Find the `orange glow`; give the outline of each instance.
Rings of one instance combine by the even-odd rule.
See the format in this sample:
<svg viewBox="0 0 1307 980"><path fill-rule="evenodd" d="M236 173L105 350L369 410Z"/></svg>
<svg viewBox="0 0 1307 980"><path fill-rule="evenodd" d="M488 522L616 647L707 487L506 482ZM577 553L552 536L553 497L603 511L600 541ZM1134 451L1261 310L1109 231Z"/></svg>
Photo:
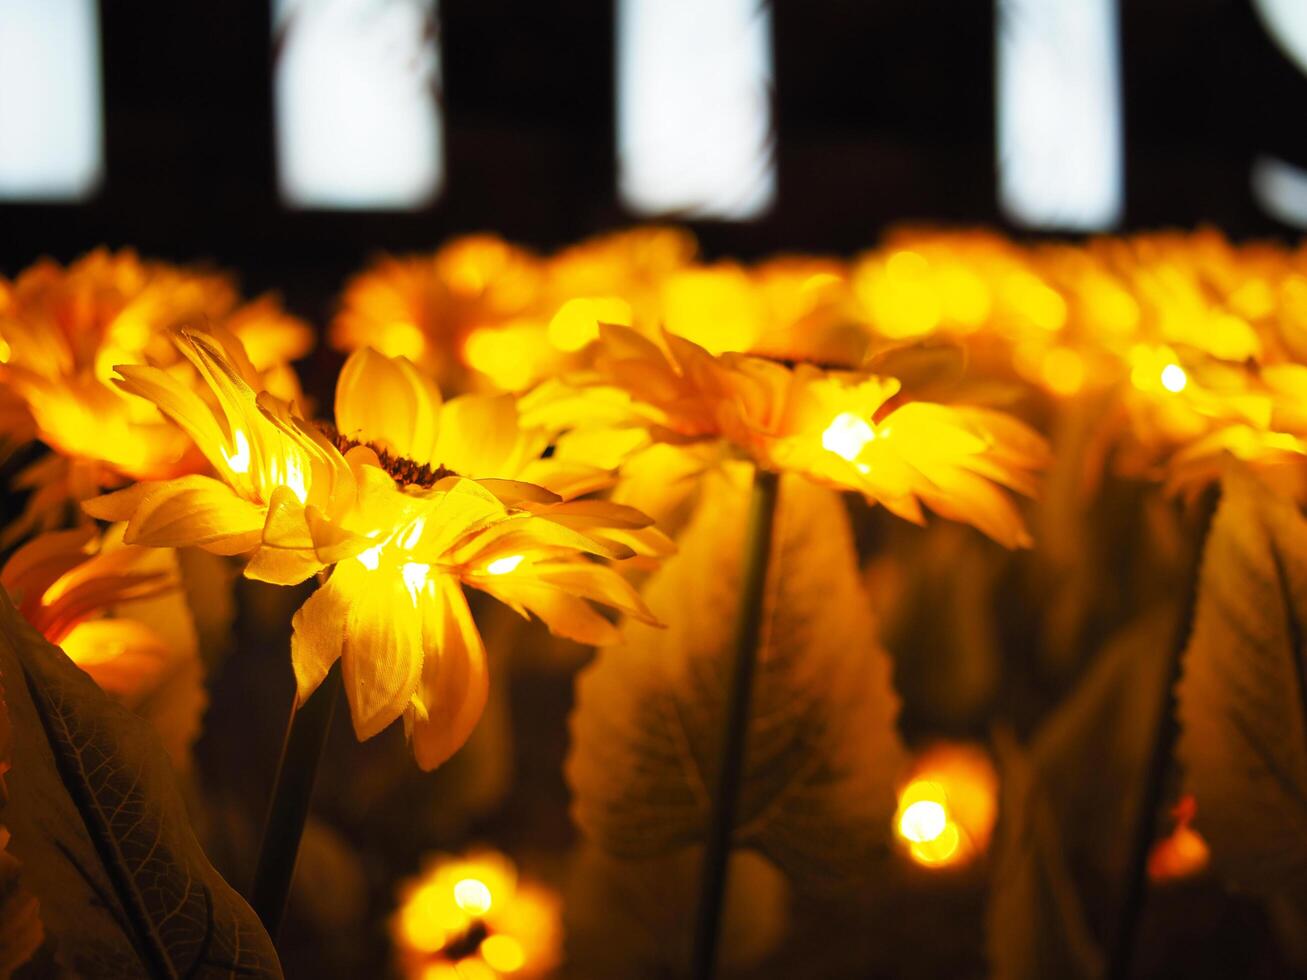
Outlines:
<svg viewBox="0 0 1307 980"><path fill-rule="evenodd" d="M1210 854L1206 840L1190 826L1198 810L1193 796L1187 795L1181 798L1171 813L1176 824L1170 835L1156 842L1149 856L1148 875L1154 881L1161 882L1182 880L1200 874L1208 865Z"/></svg>
<svg viewBox="0 0 1307 980"><path fill-rule="evenodd" d="M1042 376L1049 389L1056 394L1067 396L1075 394L1082 388L1085 378L1085 370L1083 360L1076 351L1065 347L1057 347L1052 349L1045 355L1042 366Z"/></svg>
<svg viewBox="0 0 1307 980"><path fill-rule="evenodd" d="M997 778L988 756L979 747L944 743L927 750L915 761L911 777L900 791L894 827L913 862L931 868L965 865L985 851L997 813L996 794Z"/></svg>
<svg viewBox="0 0 1307 980"><path fill-rule="evenodd" d="M905 796L928 793L937 797L918 799L906 806L899 817L898 828L900 834L904 839L914 843L922 843L936 840L944 833L949 824L945 793L936 783L915 783L905 792Z"/></svg>
<svg viewBox="0 0 1307 980"><path fill-rule="evenodd" d="M463 346L463 357L468 366L489 378L495 387L503 391L521 391L546 372L555 353L544 325L529 320L500 327L489 327L478 329L469 334Z"/></svg>
<svg viewBox="0 0 1307 980"><path fill-rule="evenodd" d="M599 323L613 323L628 326L632 324L632 311L629 303L617 297L577 298L569 300L560 308L549 323L548 332L549 341L561 350L572 352L579 351L599 337Z"/></svg>
<svg viewBox="0 0 1307 980"><path fill-rule="evenodd" d="M430 860L419 877L403 884L392 928L402 975L419 980L429 977L488 978L492 980L508 976L530 978L545 976L556 966L561 952L561 916L558 898L533 882L519 880L513 864L504 856L492 851L477 851L462 857L439 856Z"/></svg>
<svg viewBox="0 0 1307 980"><path fill-rule="evenodd" d="M485 883L476 878L465 878L455 883L453 890L455 901L459 908L471 916L479 917L485 914L491 908L493 901L489 888Z"/></svg>

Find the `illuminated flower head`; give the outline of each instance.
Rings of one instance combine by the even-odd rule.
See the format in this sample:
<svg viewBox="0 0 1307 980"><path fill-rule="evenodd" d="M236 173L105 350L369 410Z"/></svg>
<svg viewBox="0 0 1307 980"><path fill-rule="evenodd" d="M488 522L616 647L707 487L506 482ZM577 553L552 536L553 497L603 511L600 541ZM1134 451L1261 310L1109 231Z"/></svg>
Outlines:
<svg viewBox="0 0 1307 980"><path fill-rule="evenodd" d="M164 369L124 366L121 387L154 402L187 433L208 459L218 478L200 475L140 484L86 504L96 517L125 521L128 544L201 547L221 554L246 555L245 576L288 586L330 569L330 576L295 616L292 659L301 704L339 657L356 734L368 739L402 716L422 767L438 766L465 741L483 710L487 688L484 650L462 590L465 584L489 593L525 615L533 613L558 634L586 643L610 643L617 629L589 604L596 602L651 622L651 616L625 578L593 558L621 559L664 552L669 545L637 511L607 502L569 499L606 481L595 468L541 458L550 438L520 425L513 396L468 395L442 403L438 390L410 362L364 349L347 360L337 386L335 427L307 423L286 404L255 388L249 374L207 335L183 330L177 344L207 383L208 398L202 398Z"/></svg>
<svg viewBox="0 0 1307 980"><path fill-rule="evenodd" d="M548 352L540 306L543 275L539 257L489 234L457 238L432 254L382 258L347 284L330 336L333 347L349 351L371 347L389 356L404 356L434 378L442 388L455 391L488 387L514 391L529 384L536 375L525 371L524 343L538 354Z"/></svg>
<svg viewBox="0 0 1307 980"><path fill-rule="evenodd" d="M57 472L43 472L39 481L45 491L10 537L18 537L49 519L69 497L82 498L126 480L168 477L193 470L198 460L182 434L168 424L155 407L120 390L111 383L115 365L151 363L197 382L171 342L171 328L187 321L208 321L216 332L247 344L248 364L261 377L261 385L291 396L299 390L286 362L307 352L313 337L307 326L284 313L270 297L241 307L228 277L139 259L134 253L97 250L65 268L45 259L18 275L0 306L0 380L15 404L0 413L6 437L17 442L36 436L68 461Z"/></svg>
<svg viewBox="0 0 1307 980"><path fill-rule="evenodd" d="M519 877L512 861L495 851L477 850L460 857L436 856L427 861L421 874L400 886L399 905L390 926L402 975L413 980L458 980L463 977L490 980L511 976L525 980L549 975L561 958L561 908L557 896L543 886Z"/></svg>
<svg viewBox="0 0 1307 980"><path fill-rule="evenodd" d="M665 284L690 266L698 247L692 233L675 227L645 226L597 236L562 250L547 261L544 312L548 318L548 340L556 350L570 355L577 354L598 338L598 323L603 322L631 326L646 332L656 329L663 316Z"/></svg>
<svg viewBox="0 0 1307 980"><path fill-rule="evenodd" d="M922 503L944 516L968 522L1010 548L1031 543L1019 514L1001 486L1029 495L1035 491L1033 472L1045 464L1048 452L1042 439L1022 423L1002 413L985 409L901 400L898 380L732 353L715 356L680 336L665 331L661 346L631 330L605 324L590 388L580 397L563 396L558 407L543 401L538 411L572 417L581 445L592 446L586 427L599 429L600 439L634 453L656 442L682 446L721 443L765 468L800 473L818 482L856 492L913 522L923 522Z"/></svg>
<svg viewBox="0 0 1307 980"><path fill-rule="evenodd" d="M154 725L176 767L185 768L189 759L189 747L198 733L205 702L195 628L182 591L177 557L172 550L124 546L120 528L111 528L101 536L91 525L37 536L16 550L0 572L0 584L10 593L25 619L124 706L141 714Z"/></svg>

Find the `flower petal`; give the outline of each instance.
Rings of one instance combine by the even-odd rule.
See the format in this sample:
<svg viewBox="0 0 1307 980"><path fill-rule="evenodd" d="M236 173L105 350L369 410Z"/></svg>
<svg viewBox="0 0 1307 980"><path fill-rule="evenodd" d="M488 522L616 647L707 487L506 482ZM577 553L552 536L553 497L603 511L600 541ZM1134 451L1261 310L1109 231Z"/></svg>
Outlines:
<svg viewBox="0 0 1307 980"><path fill-rule="evenodd" d="M434 769L451 756L466 742L484 709L488 691L488 677L484 648L458 581L448 576L441 576L432 583L433 602L428 604L423 623L424 646L426 651L419 688L407 720L416 760L423 770Z"/></svg>
<svg viewBox="0 0 1307 980"><path fill-rule="evenodd" d="M141 499L124 535L124 543L163 547L198 546L219 554L238 554L252 550L259 542L264 522L263 509L240 497L225 484L206 476L192 475L153 486Z"/></svg>
<svg viewBox="0 0 1307 980"><path fill-rule="evenodd" d="M441 395L433 382L427 378L405 357L391 358L370 348L362 348L351 355L342 369L337 383L335 403L336 424L341 434L351 439L372 444L421 463L438 463L432 456L441 414Z"/></svg>

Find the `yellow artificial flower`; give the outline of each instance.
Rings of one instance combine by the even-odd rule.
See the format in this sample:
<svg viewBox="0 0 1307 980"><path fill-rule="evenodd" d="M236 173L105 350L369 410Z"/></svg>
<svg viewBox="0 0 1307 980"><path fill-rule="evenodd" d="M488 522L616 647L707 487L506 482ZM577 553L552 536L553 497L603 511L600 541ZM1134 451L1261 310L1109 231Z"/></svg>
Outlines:
<svg viewBox="0 0 1307 980"><path fill-rule="evenodd" d="M187 375L190 367L178 357L170 338L170 328L191 320L209 321L215 330L249 343L249 365L261 375L263 385L292 398L299 390L286 362L307 352L313 337L307 326L284 313L273 299L267 297L242 307L228 277L140 260L134 253L98 250L65 268L45 259L18 275L0 306L0 372L8 410L0 410L0 420L12 442L37 437L57 452L59 459L38 463L39 471L19 478L37 489L23 518L9 531L11 541L41 526L50 527L63 513L63 504L132 479L153 479L193 471L203 461L153 406L118 390L111 382L115 365L152 363Z"/></svg>
<svg viewBox="0 0 1307 980"><path fill-rule="evenodd" d="M460 857L438 855L426 859L422 873L400 885L400 903L390 925L401 973L411 980L497 980L507 976L526 980L550 975L561 959L561 904L556 894L519 874L511 861L501 853L476 849Z"/></svg>
<svg viewBox="0 0 1307 980"><path fill-rule="evenodd" d="M1019 513L1001 486L1029 495L1036 490L1033 473L1047 462L1047 446L1039 436L1015 418L987 409L909 401L901 402L898 380L732 353L717 356L668 331L661 346L630 329L604 325L594 373L582 379L592 386L579 392L555 391L531 401L532 412L560 423L570 417L575 431L562 441L562 455L618 461L662 443L700 454L702 445L723 445L765 468L800 473L820 483L857 492L911 521L923 522L922 503L944 516L969 522L1009 548L1031 544ZM714 449L686 467L713 465Z"/></svg>
<svg viewBox="0 0 1307 980"><path fill-rule="evenodd" d="M663 288L668 279L689 267L698 248L693 235L684 229L648 225L597 236L560 251L546 262L544 312L548 318L548 340L555 349L568 355L577 355L598 338L597 323L602 322L631 326L644 332L655 332L663 317ZM572 356L566 365L576 367L580 359Z"/></svg>
<svg viewBox="0 0 1307 980"><path fill-rule="evenodd" d="M151 721L178 770L189 767L189 747L198 733L205 700L195 626L183 595L176 553L171 550L124 546L119 527L100 535L90 526L39 535L16 550L0 572L0 584L9 592L25 619L119 702Z"/></svg>
<svg viewBox="0 0 1307 980"><path fill-rule="evenodd" d="M432 376L443 390L462 391L487 387L510 391L524 388L539 375L526 369L533 362L524 356L524 342L537 356L551 352L544 333L547 321L539 307L544 280L540 258L491 234L457 238L432 254L382 258L347 284L329 337L334 348L349 351L371 347L389 356L404 356Z"/></svg>
<svg viewBox="0 0 1307 980"><path fill-rule="evenodd" d="M521 426L513 396L467 395L442 403L438 389L411 362L365 349L350 356L338 379L334 427L307 423L282 401L255 390L252 378L209 336L183 330L178 345L207 383L210 398L202 398L164 369L128 366L121 369L121 387L153 402L191 437L219 474L143 483L87 503L86 509L99 518L128 521L124 539L130 544L200 547L223 554L245 554L246 576L288 586L330 569L330 576L295 616L292 659L301 704L339 657L356 734L365 740L403 716L420 766L432 769L463 744L481 713L487 692L484 649L463 594L463 584L488 592L526 616L532 612L558 634L592 645L615 640L616 628L588 604L599 603L649 622L653 618L625 579L590 556L618 559L663 553L670 546L641 513L604 501L571 499L608 482L608 475L589 466L542 458L550 436Z"/></svg>

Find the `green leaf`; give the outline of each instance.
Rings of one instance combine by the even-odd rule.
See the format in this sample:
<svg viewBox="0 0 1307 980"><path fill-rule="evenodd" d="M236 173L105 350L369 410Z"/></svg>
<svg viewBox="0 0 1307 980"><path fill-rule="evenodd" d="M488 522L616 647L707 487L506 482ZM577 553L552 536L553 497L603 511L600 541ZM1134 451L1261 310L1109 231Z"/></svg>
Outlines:
<svg viewBox="0 0 1307 980"><path fill-rule="evenodd" d="M1088 978L1100 976L1104 959L1091 931L1070 869L1055 813L1038 781L1037 769L1011 737L997 740L1003 779L1002 818L995 847L994 867L986 919L988 952L992 976L998 980L1034 980L1041 977Z"/></svg>
<svg viewBox="0 0 1307 980"><path fill-rule="evenodd" d="M872 857L884 847L895 803L894 782L902 758L894 724L898 702L891 688L888 659L876 641L868 598L862 587L846 512L837 494L788 477L781 488L735 845L756 848L806 887L832 886L866 871ZM578 680L578 703L572 719L573 746L567 765L577 821L602 848L621 858L651 857L703 841L718 761L740 584L746 494L740 486L715 476L706 487L704 501L679 541L681 549L646 585L644 596L666 630L629 623L624 644L603 650Z"/></svg>
<svg viewBox="0 0 1307 980"><path fill-rule="evenodd" d="M1021 749L1009 735L996 739L1003 779L999 832L994 851L987 922L989 955L995 978L1088 977L1100 975L1103 963L1098 938L1107 935L1105 924L1090 921L1081 889L1084 880L1119 882L1125 869L1142 787L1168 675L1168 651L1174 648L1177 611L1163 606L1125 628L1105 646L1066 702L1057 708L1037 732L1028 749Z"/></svg>
<svg viewBox="0 0 1307 980"><path fill-rule="evenodd" d="M566 884L564 908L568 977L575 980L663 978L677 975L691 956L690 941L693 934L701 848L687 848L672 856L635 860L614 859L591 844L584 844L573 856ZM790 889L785 878L768 860L753 851L740 850L730 855L722 919L721 970L726 976L758 968L783 943L789 924Z"/></svg>
<svg viewBox="0 0 1307 980"><path fill-rule="evenodd" d="M164 752L150 726L110 700L87 676L22 620L6 594L0 597L0 673L13 728L12 769L6 779L8 794L0 819L11 833L10 851L21 861L24 882L38 898L42 919L63 964L81 977L281 977L272 944L248 906L212 868L194 837Z"/></svg>
<svg viewBox="0 0 1307 980"><path fill-rule="evenodd" d="M1244 470L1231 468L1223 480L1223 494L1203 560L1194 632L1185 655L1178 700L1182 732L1179 750L1189 790L1198 802L1195 825L1210 845L1213 867L1230 882L1257 895L1292 901L1303 915L1307 893L1307 684L1304 680L1307 620L1307 522L1293 503L1275 495Z"/></svg>

